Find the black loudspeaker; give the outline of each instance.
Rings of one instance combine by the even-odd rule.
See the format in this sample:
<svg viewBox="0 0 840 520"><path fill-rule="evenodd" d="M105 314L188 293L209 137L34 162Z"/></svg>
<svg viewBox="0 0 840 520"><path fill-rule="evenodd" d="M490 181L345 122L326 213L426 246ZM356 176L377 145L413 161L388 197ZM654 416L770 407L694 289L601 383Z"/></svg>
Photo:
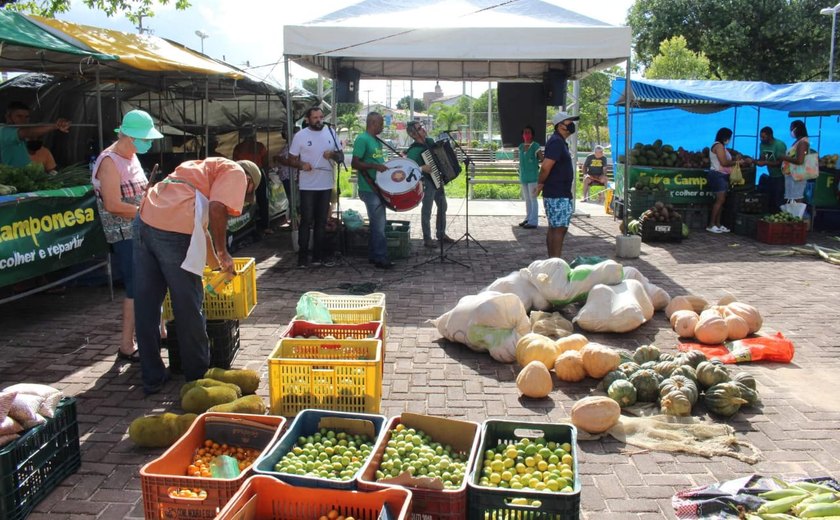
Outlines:
<svg viewBox="0 0 840 520"><path fill-rule="evenodd" d="M498 82L498 106L500 121L502 141L504 146L518 146L522 141L522 131L525 126L531 126L534 130L534 140L541 145L545 145L546 107L543 96L543 85L539 83L528 83Z"/></svg>
<svg viewBox="0 0 840 520"><path fill-rule="evenodd" d="M565 71L550 69L544 75L543 87L544 85L545 104L548 106L561 106L565 107L566 101L567 85L568 77Z"/></svg>
<svg viewBox="0 0 840 520"><path fill-rule="evenodd" d="M335 88L336 103L359 103L359 91L360 71L350 68L339 68L337 76L337 80Z"/></svg>

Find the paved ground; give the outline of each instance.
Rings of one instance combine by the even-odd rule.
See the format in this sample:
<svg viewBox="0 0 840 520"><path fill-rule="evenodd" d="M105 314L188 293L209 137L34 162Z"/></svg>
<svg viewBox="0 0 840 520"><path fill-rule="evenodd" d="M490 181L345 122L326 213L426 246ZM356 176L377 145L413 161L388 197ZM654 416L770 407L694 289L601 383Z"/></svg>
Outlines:
<svg viewBox="0 0 840 520"><path fill-rule="evenodd" d="M793 365L755 364L742 367L756 377L764 403L763 410L740 413L730 421L740 439L751 442L763 452L763 460L753 466L728 458L711 459L632 449L611 440L579 443L583 517L590 519L653 519L674 517L669 500L676 490L754 473L796 476L840 475L840 415L836 375L840 368L837 312L840 278L838 267L807 257L768 257L757 254L771 247L741 237L700 232L679 244L643 245L641 257L626 261L674 295L692 292L715 300L726 290L759 307L765 318L765 331L781 331L795 342L797 353ZM267 398L266 359L302 292L312 290L339 292L339 284L369 282L387 294L389 335L382 413L390 416L409 411L481 421L490 418L559 422L566 421L572 404L596 386L591 379L578 384L557 384L549 400L522 401L515 391L515 368L443 340L427 321L450 309L461 297L544 255L544 230L523 230L515 225L521 218L521 203L471 203L470 233L489 251L485 253L474 243L456 245L452 255L472 267L435 263L416 268L415 264L428 258L419 241L419 217L415 212L397 217L412 220L413 255L389 272L374 270L356 258L357 272L352 266L296 270L288 230L236 253L258 259L259 304L251 318L241 323L242 347L234 365L260 369L264 380L260 394ZM145 399L139 383L139 368L116 361L120 305L110 302L105 288L73 288L62 296L38 295L4 306L0 322L5 333L0 341L0 382L11 383L26 381L51 384L78 398L83 465L39 505L30 519L142 518L139 467L161 451L135 449L126 436L128 422L139 415L177 409L179 379L170 382L164 393ZM575 218L564 250L569 260L580 254L614 257L617 223L593 203L581 207L592 216ZM590 335L591 339L628 350L653 341L665 351L675 350L676 338L662 313L630 335ZM455 238L465 232L463 201L451 200L449 233ZM831 238L816 234L811 239L828 244ZM570 318L576 309L565 309Z"/></svg>

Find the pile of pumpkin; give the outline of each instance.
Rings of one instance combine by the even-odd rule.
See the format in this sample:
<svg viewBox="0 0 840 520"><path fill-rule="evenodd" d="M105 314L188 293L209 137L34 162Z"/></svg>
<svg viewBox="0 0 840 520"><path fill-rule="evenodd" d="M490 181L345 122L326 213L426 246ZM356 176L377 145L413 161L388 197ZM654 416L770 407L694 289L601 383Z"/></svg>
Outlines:
<svg viewBox="0 0 840 520"><path fill-rule="evenodd" d="M673 297L665 310L672 327L680 337L689 338L695 338L703 344L720 344L728 340L737 340L742 339L760 330L763 323L763 319L758 310L753 306L736 300L731 296L721 299L717 305L712 305L704 298L694 295Z"/></svg>

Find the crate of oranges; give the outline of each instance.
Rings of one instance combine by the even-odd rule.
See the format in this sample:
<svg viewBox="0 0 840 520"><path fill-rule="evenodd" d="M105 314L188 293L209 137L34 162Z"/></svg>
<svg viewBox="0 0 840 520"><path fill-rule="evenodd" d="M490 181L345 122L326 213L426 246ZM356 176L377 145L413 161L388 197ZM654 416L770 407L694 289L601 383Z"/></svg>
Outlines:
<svg viewBox="0 0 840 520"><path fill-rule="evenodd" d="M160 457L145 465L141 470L141 481L145 519L174 518L215 518L216 511L224 506L251 474L254 461L262 452L278 440L286 425L286 420L281 417L273 416L208 412L199 416L185 434Z"/></svg>

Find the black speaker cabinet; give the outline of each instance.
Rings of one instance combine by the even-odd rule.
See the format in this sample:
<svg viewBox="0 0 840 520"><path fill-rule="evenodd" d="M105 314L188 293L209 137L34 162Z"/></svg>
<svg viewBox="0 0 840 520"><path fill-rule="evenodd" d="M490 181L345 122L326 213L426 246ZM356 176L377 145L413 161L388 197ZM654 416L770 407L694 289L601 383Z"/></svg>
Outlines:
<svg viewBox="0 0 840 520"><path fill-rule="evenodd" d="M551 69L545 73L543 85L544 85L545 104L548 106L561 106L565 107L566 103L567 84L568 78L566 71Z"/></svg>
<svg viewBox="0 0 840 520"><path fill-rule="evenodd" d="M350 68L340 68L338 71L335 91L337 103L359 103L359 91L360 71Z"/></svg>
<svg viewBox="0 0 840 520"><path fill-rule="evenodd" d="M537 83L498 82L498 106L500 121L502 141L505 146L518 146L522 141L522 131L525 126L531 126L534 130L534 140L541 145L545 145L546 107L544 101L543 84Z"/></svg>

